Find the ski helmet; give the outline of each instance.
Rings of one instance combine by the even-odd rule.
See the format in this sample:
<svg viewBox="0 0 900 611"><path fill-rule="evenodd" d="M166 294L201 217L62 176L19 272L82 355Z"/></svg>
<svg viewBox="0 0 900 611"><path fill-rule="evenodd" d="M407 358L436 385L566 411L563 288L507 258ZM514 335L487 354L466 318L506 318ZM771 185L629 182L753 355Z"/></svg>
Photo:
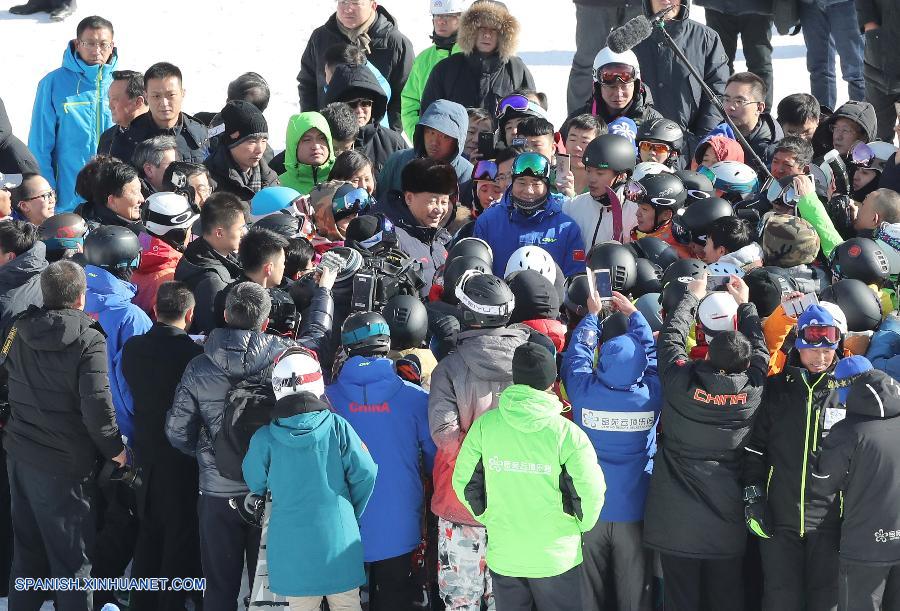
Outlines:
<svg viewBox="0 0 900 611"><path fill-rule="evenodd" d="M682 283L686 284L695 279L701 278L707 270L706 264L700 259L680 259L668 267L664 272L662 279L662 284L664 288L670 283L677 280Z"/></svg>
<svg viewBox="0 0 900 611"><path fill-rule="evenodd" d="M821 301L826 301L836 304L846 316L848 331L857 332L873 330L879 325L882 319L881 303L877 294L870 287L860 280L847 278L838 281L822 290L819 297Z"/></svg>
<svg viewBox="0 0 900 611"><path fill-rule="evenodd" d="M343 246L333 248L327 251L323 257L328 255L341 257L342 265L338 272L335 283L339 283L352 278L363 265L363 259L361 254L356 250Z"/></svg>
<svg viewBox="0 0 900 611"><path fill-rule="evenodd" d="M831 315L842 336L846 336L848 332L847 316L846 316L839 306L833 303L825 301L822 301L818 304Z"/></svg>
<svg viewBox="0 0 900 611"><path fill-rule="evenodd" d="M872 239L861 237L855 237L843 242L834 248L829 259L834 281L848 278L860 280L866 284L874 284L880 287L889 276L890 269L888 261L881 248Z"/></svg>
<svg viewBox="0 0 900 611"><path fill-rule="evenodd" d="M632 66L635 71L635 79L640 79L640 69L638 59L633 51L627 50L621 53L615 53L608 47L604 47L595 56L592 69L594 81L595 83L599 82L598 77L598 70L604 66L611 64L622 64Z"/></svg>
<svg viewBox="0 0 900 611"><path fill-rule="evenodd" d="M87 224L80 215L73 213L60 213L52 216L43 221L38 230L39 239L44 242L48 253L63 251L77 251L83 248L84 237L87 232Z"/></svg>
<svg viewBox="0 0 900 611"><path fill-rule="evenodd" d="M600 169L609 169L617 173L630 173L635 167L636 160L634 147L628 139L616 134L602 134L590 142L583 153L582 161L585 166Z"/></svg>
<svg viewBox="0 0 900 611"><path fill-rule="evenodd" d="M724 331L737 331L737 320L738 304L730 293L719 291L709 292L700 302L697 311L697 320L702 325L702 329L706 337L709 338Z"/></svg>
<svg viewBox="0 0 900 611"><path fill-rule="evenodd" d="M297 346L287 349L276 357L271 379L272 385L276 400L284 397L302 392L311 392L317 397L321 397L326 393L320 363L312 352L304 348Z"/></svg>
<svg viewBox="0 0 900 611"><path fill-rule="evenodd" d="M660 304L664 313L668 314L674 311L675 309L688 292L687 282L682 282L686 277L680 277L674 281L665 283L660 297Z"/></svg>
<svg viewBox="0 0 900 611"><path fill-rule="evenodd" d="M189 229L199 217L199 211L188 202L187 198L183 195L171 192L158 192L150 195L146 201L146 219L144 225L150 234L160 237L166 236L170 231Z"/></svg>
<svg viewBox="0 0 900 611"><path fill-rule="evenodd" d="M628 318L623 312L615 311L610 314L600 321L600 331L599 344L601 345L606 342L617 337L624 335L628 332Z"/></svg>
<svg viewBox="0 0 900 611"><path fill-rule="evenodd" d="M468 237L460 240L449 249L445 262L445 269L456 257L467 256L471 256L479 258L486 263L488 267L493 266L493 256L491 246L481 238Z"/></svg>
<svg viewBox="0 0 900 611"><path fill-rule="evenodd" d="M673 217L673 235L680 244L688 244L692 241L705 246L707 234L713 222L720 218L734 215L733 206L727 201L718 197L711 197L698 201L685 208L678 214Z"/></svg>
<svg viewBox="0 0 900 611"><path fill-rule="evenodd" d="M504 273L504 278L508 281L511 275L516 272L527 269L531 269L536 271L549 280L552 285L555 281L556 275L556 266L551 255L545 250L537 246L531 245L527 245L519 248L511 254Z"/></svg>
<svg viewBox="0 0 900 611"><path fill-rule="evenodd" d="M459 227L453 235L449 243L448 241L447 248L448 252L458 243L467 238L473 237L475 225L475 220L469 220Z"/></svg>
<svg viewBox="0 0 900 611"><path fill-rule="evenodd" d="M676 155L680 152L683 142L684 134L682 129L676 122L663 118L657 118L642 122L637 134L636 142L647 141L659 142L669 145Z"/></svg>
<svg viewBox="0 0 900 611"><path fill-rule="evenodd" d="M301 219L290 214L280 213L275 213L266 216L253 223L253 227L267 229L284 237L289 239L301 236L302 223Z"/></svg>
<svg viewBox="0 0 900 611"><path fill-rule="evenodd" d="M663 173L674 173L672 169L665 165L657 162L641 162L634 166L634 169L632 175L632 180L639 181L648 176Z"/></svg>
<svg viewBox="0 0 900 611"><path fill-rule="evenodd" d="M652 232L658 229L667 221L661 220L660 215L663 211L668 210L674 215L683 207L687 197L683 184L679 178L673 174L667 173L646 176L639 182L632 180L625 186L625 194L627 199L638 204L648 204L654 209L654 225Z"/></svg>
<svg viewBox="0 0 900 611"><path fill-rule="evenodd" d="M302 197L300 192L292 188L284 186L270 186L262 189L255 194L251 200L250 205L250 215L251 221L257 221L265 216L279 212L292 206L296 201Z"/></svg>
<svg viewBox="0 0 900 611"><path fill-rule="evenodd" d="M728 160L718 162L709 168L704 168L703 172L712 182L717 193L729 200L735 198L739 200L759 190L759 183L757 174L751 167L741 162Z"/></svg>
<svg viewBox="0 0 900 611"><path fill-rule="evenodd" d="M593 270L608 269L610 274L612 289L622 293L628 293L634 285L636 278L636 266L634 254L629 248L617 242L603 242L593 247L588 256L589 268Z"/></svg>
<svg viewBox="0 0 900 611"><path fill-rule="evenodd" d="M647 321L653 332L657 332L661 330L663 325L661 301L661 293L647 293L636 300L634 305Z"/></svg>
<svg viewBox="0 0 900 611"><path fill-rule="evenodd" d="M350 356L358 353L373 354L388 354L391 344L390 329L386 320L379 312L357 312L347 317L341 328L341 343Z"/></svg>
<svg viewBox="0 0 900 611"><path fill-rule="evenodd" d="M565 284L564 306L571 316L584 317L587 313L587 308L586 306L589 293L589 287L586 274L582 273L567 278Z"/></svg>
<svg viewBox="0 0 900 611"><path fill-rule="evenodd" d="M87 263L110 271L125 269L136 269L140 263L141 255L141 248L137 237L134 232L125 227L119 226L104 225L90 232L84 240L84 252Z"/></svg>
<svg viewBox="0 0 900 611"><path fill-rule="evenodd" d="M635 282L630 292L631 296L637 298L648 293L659 293L662 289L661 279L662 277L662 271L660 267L646 259L636 259L636 267Z"/></svg>
<svg viewBox="0 0 900 611"><path fill-rule="evenodd" d="M430 0L430 8L432 16L463 13L466 9L468 4L468 0Z"/></svg>
<svg viewBox="0 0 900 611"><path fill-rule="evenodd" d="M657 265L664 271L673 263L680 259L674 248L662 239L651 236L645 236L629 244L636 257L646 259Z"/></svg>
<svg viewBox="0 0 900 611"><path fill-rule="evenodd" d="M710 264L707 268L707 270L710 275L721 276L732 276L743 277L745 272L742 268L734 264L720 261Z"/></svg>
<svg viewBox="0 0 900 611"><path fill-rule="evenodd" d="M426 339L428 328L428 314L425 306L417 297L406 295L396 295L387 302L382 313L390 329L391 345L392 349L400 350L421 347Z"/></svg>
<svg viewBox="0 0 900 611"><path fill-rule="evenodd" d="M698 200L712 196L714 192L713 184L707 176L698 172L690 170L676 170L674 174L681 179L687 191L688 197L688 206Z"/></svg>
<svg viewBox="0 0 900 611"><path fill-rule="evenodd" d="M475 270L481 273L487 274L491 274L491 266L478 257L470 256L459 256L454 258L452 262L445 267L443 277L443 291L441 296L441 300L446 303L453 305L457 305L456 287L463 275L470 270Z"/></svg>
<svg viewBox="0 0 900 611"><path fill-rule="evenodd" d="M455 291L461 313L462 322L469 327L495 328L506 325L515 306L515 300L512 292L505 281L493 275L471 270L463 274L456 286Z"/></svg>

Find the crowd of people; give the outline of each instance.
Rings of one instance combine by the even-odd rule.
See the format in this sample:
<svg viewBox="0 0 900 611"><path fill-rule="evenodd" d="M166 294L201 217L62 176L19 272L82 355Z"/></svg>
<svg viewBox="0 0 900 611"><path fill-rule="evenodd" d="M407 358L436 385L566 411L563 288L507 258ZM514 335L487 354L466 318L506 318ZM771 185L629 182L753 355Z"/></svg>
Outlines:
<svg viewBox="0 0 900 611"><path fill-rule="evenodd" d="M900 148L900 64L887 45L900 34L900 14L890 0L801 3L794 16L806 39L812 91L772 100L771 31L786 18L771 2L705 0L706 25L690 19L690 0L645 0L642 4L576 0L578 24L565 123L554 125L527 65L516 54L520 25L509 5L493 0L430 0L434 45L416 53L390 13L373 0L337 0L334 14L310 35L297 78L301 112L289 118L283 152L269 147L269 83L255 72L228 82L226 106L215 112L184 112L184 74L168 61L140 70L120 66L112 22L96 15L81 20L59 67L39 81L27 143L15 137L0 101L0 412L5 471L0 478L0 587L13 610L89 610L113 603L135 611L280 607L341 610L580 611L900 610ZM63 587L63 579L118 577L205 580L202 591ZM657 25L630 50L606 46L609 33L642 12ZM30 1L13 12L51 10L61 20L75 3ZM664 40L671 36L717 97L712 100ZM836 108L835 52L851 99ZM740 35L749 71L733 70Z"/></svg>

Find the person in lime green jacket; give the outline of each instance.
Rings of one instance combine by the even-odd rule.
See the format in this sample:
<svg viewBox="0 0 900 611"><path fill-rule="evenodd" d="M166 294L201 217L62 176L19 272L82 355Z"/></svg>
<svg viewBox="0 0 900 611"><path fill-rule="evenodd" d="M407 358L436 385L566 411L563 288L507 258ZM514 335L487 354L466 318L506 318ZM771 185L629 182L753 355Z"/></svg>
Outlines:
<svg viewBox="0 0 900 611"><path fill-rule="evenodd" d="M291 117L287 127L284 157L285 172L279 176L281 185L295 189L302 195L310 193L316 185L328 180L328 176L335 161L335 157L330 129L325 118L319 112L304 112Z"/></svg>
<svg viewBox="0 0 900 611"><path fill-rule="evenodd" d="M830 256L833 249L844 241L827 212L823 203L818 198L812 178L807 175L794 176L794 187L799 198L797 205L797 213L811 224L820 238L821 250L826 258Z"/></svg>
<svg viewBox="0 0 900 611"><path fill-rule="evenodd" d="M456 43L457 33L461 14L468 4L467 0L430 0L431 11L434 29L431 38L434 44L416 56L410 73L401 93L401 118L403 129L410 141L414 138L415 129L421 114L421 98L430 73L437 63L453 54L459 53L460 49Z"/></svg>
<svg viewBox="0 0 900 611"><path fill-rule="evenodd" d="M451 481L458 498L487 529L488 541L486 559L491 575L496 609L531 609L534 604L538 611L580 611L580 566L582 562L582 533L589 531L597 521L603 504L605 484L593 447L584 431L561 415L562 404L551 390L557 376L555 357L543 344L527 342L516 349L513 358L513 383L500 396L498 409L488 411L475 420L464 439Z"/></svg>

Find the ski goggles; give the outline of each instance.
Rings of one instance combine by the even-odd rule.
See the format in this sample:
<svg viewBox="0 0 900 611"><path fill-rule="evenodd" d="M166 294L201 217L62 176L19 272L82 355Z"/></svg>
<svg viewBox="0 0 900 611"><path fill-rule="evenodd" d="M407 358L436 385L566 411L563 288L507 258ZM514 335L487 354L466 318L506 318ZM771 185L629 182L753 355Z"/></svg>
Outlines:
<svg viewBox="0 0 900 611"><path fill-rule="evenodd" d="M473 171L472 176L472 180L488 180L493 181L497 180L498 172L498 166L496 162L492 160L483 160L477 162Z"/></svg>
<svg viewBox="0 0 900 611"><path fill-rule="evenodd" d="M801 341L806 344L813 346L835 345L840 341L840 332L838 328L834 326L810 325L801 329L798 334Z"/></svg>
<svg viewBox="0 0 900 611"><path fill-rule="evenodd" d="M859 141L851 149L849 155L851 163L858 168L867 169L877 171L882 171L884 164L883 160L878 159L873 149L866 143Z"/></svg>
<svg viewBox="0 0 900 611"><path fill-rule="evenodd" d="M768 201L773 203L781 201L784 205L792 208L796 206L800 198L792 182L786 185L782 186L779 181L773 180L766 190L766 197Z"/></svg>
<svg viewBox="0 0 900 611"><path fill-rule="evenodd" d="M604 85L615 85L617 82L623 84L629 84L635 81L637 74L636 68L628 64L620 63L612 63L599 67L595 74L597 81Z"/></svg>
<svg viewBox="0 0 900 611"><path fill-rule="evenodd" d="M499 119L504 118L508 112L528 113L529 115L541 117L549 120L546 111L538 104L524 96L519 94L512 94L501 99L498 104L495 115Z"/></svg>
<svg viewBox="0 0 900 611"><path fill-rule="evenodd" d="M626 199L637 204L644 203L656 206L670 207L676 204L677 200L672 198L656 197L648 197L648 193L643 185L637 181L631 180L626 185L624 193Z"/></svg>
<svg viewBox="0 0 900 611"><path fill-rule="evenodd" d="M640 141L638 145L641 153L646 153L658 155L670 154L673 150L670 146L664 143L651 141Z"/></svg>
<svg viewBox="0 0 900 611"><path fill-rule="evenodd" d="M549 180L550 172L550 161L541 154L532 152L528 152L518 155L514 160L511 171L513 179L520 176L530 176L541 179Z"/></svg>
<svg viewBox="0 0 900 611"><path fill-rule="evenodd" d="M367 191L362 188L356 188L340 196L335 196L332 200L332 210L335 221L341 220L355 214L359 214L366 210L373 204L373 200Z"/></svg>
<svg viewBox="0 0 900 611"><path fill-rule="evenodd" d="M368 323L365 327L361 327L341 334L341 341L344 346L352 345L373 337L382 336L390 336L390 330L386 322L375 322L373 323Z"/></svg>

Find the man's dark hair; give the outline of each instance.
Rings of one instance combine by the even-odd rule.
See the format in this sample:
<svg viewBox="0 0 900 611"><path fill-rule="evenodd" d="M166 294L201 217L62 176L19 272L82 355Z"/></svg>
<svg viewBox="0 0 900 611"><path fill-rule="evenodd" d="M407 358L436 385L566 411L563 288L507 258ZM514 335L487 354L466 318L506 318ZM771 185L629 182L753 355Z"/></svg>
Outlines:
<svg viewBox="0 0 900 611"><path fill-rule="evenodd" d="M710 342L708 348L709 363L726 374L731 374L746 371L749 365L752 352L752 347L748 339L741 333L737 331L727 331L715 335Z"/></svg>
<svg viewBox="0 0 900 611"><path fill-rule="evenodd" d="M777 105L777 119L780 124L802 125L809 120L820 120L821 108L819 101L812 95L805 93L797 93L786 96Z"/></svg>
<svg viewBox="0 0 900 611"><path fill-rule="evenodd" d="M748 223L739 217L731 216L717 218L710 226L707 233L707 239L712 240L714 247L724 247L729 253L734 252L750 244L753 240Z"/></svg>
<svg viewBox="0 0 900 611"><path fill-rule="evenodd" d="M76 28L76 35L79 39L84 32L84 31L90 29L108 29L112 35L114 32L113 24L108 20L102 17L94 15L95 16L86 17L79 22Z"/></svg>
<svg viewBox="0 0 900 611"><path fill-rule="evenodd" d="M204 235L212 235L218 227L229 227L239 220L247 221L248 210L246 205L235 194L224 192L215 192L206 201L200 212L200 220Z"/></svg>
<svg viewBox="0 0 900 611"><path fill-rule="evenodd" d="M279 252L284 252L288 246L288 239L270 230L262 228L252 228L241 240L238 253L238 257L244 270L252 273L261 270L264 265L272 261Z"/></svg>
<svg viewBox="0 0 900 611"><path fill-rule="evenodd" d="M138 178L136 170L130 165L120 162L112 162L100 166L94 186L93 195L93 202L97 205L106 206L110 195L121 196L125 186L132 181Z"/></svg>
<svg viewBox="0 0 900 611"><path fill-rule="evenodd" d="M131 165L136 168L140 176L146 178L144 172L144 165L148 163L157 168L161 165L165 153L170 150L178 151L175 137L168 135L158 135L151 138L144 140L136 145L132 155Z"/></svg>
<svg viewBox="0 0 900 611"><path fill-rule="evenodd" d="M360 130L356 116L351 107L344 102L332 102L319 111L328 124L334 141L343 142L354 140L358 137Z"/></svg>
<svg viewBox="0 0 900 611"><path fill-rule="evenodd" d="M177 66L167 62L159 62L152 65L144 74L145 89L151 79L163 79L173 77L177 78L180 84L183 83L182 72Z"/></svg>
<svg viewBox="0 0 900 611"><path fill-rule="evenodd" d="M31 191L30 184L34 179L41 176L39 173L24 173L19 185L11 190L11 198L12 206L15 210L22 201L30 198L34 195Z"/></svg>
<svg viewBox="0 0 900 611"><path fill-rule="evenodd" d="M767 94L767 87L763 79L751 72L739 72L730 76L726 82L726 87L733 82L750 85L754 97L756 102L764 102Z"/></svg>
<svg viewBox="0 0 900 611"><path fill-rule="evenodd" d="M256 283L247 281L237 284L227 293L225 311L226 323L229 328L248 330L261 331L264 323L268 320L271 309L271 298L267 289Z"/></svg>
<svg viewBox="0 0 900 611"><path fill-rule="evenodd" d="M480 107L474 108L466 108L470 125L474 122L478 121L479 122L487 120L490 121L491 126L491 130L496 129L496 124L494 114Z"/></svg>
<svg viewBox="0 0 900 611"><path fill-rule="evenodd" d="M75 190L78 195L86 201L91 201L94 196L94 190L99 172L102 166L114 163L119 163L120 161L113 157L105 155L96 155L83 166L76 176Z"/></svg>
<svg viewBox="0 0 900 611"><path fill-rule="evenodd" d="M458 192L458 179L455 171L450 163L436 160L426 157L412 160L404 167L401 173L401 188L403 192L419 193L426 192L451 195Z"/></svg>
<svg viewBox="0 0 900 611"><path fill-rule="evenodd" d="M73 307L79 299L86 291L86 276L82 267L76 263L66 260L62 260L50 264L40 275L40 283L44 306L48 309L60 309Z"/></svg>
<svg viewBox="0 0 900 611"><path fill-rule="evenodd" d="M568 120L561 131L563 131L567 138L568 132L572 127L582 130L596 130L596 136L605 134L609 131L606 123L601 117L588 113L583 113Z"/></svg>
<svg viewBox="0 0 900 611"><path fill-rule="evenodd" d="M553 124L541 117L530 117L518 124L517 132L519 137L533 137L549 135L553 136L554 132Z"/></svg>
<svg viewBox="0 0 900 611"><path fill-rule="evenodd" d="M167 281L160 285L157 292L155 309L157 320L170 323L180 321L190 309L195 306L195 299L188 285L179 281Z"/></svg>
<svg viewBox="0 0 900 611"><path fill-rule="evenodd" d="M126 82L126 88L125 92L129 99L134 100L145 95L144 78L142 74L136 71L130 70L122 70L112 72L113 81L122 81Z"/></svg>
<svg viewBox="0 0 900 611"><path fill-rule="evenodd" d="M367 63L366 55L358 46L345 43L336 43L326 49L324 55L324 65L332 68L340 64L363 65Z"/></svg>
<svg viewBox="0 0 900 611"><path fill-rule="evenodd" d="M505 162L513 159L522 153L526 152L524 147L518 146L511 145L503 147L496 147L494 159L498 165Z"/></svg>
<svg viewBox="0 0 900 611"><path fill-rule="evenodd" d="M38 238L38 231L36 226L28 222L16 220L8 220L0 224L0 252L5 253L13 253L18 256L29 250L34 245Z"/></svg>
<svg viewBox="0 0 900 611"><path fill-rule="evenodd" d="M374 168L371 161L363 152L356 150L349 150L338 155L328 177L328 181L335 180L349 181L358 172L362 170L367 166L371 167L374 175Z"/></svg>
<svg viewBox="0 0 900 611"><path fill-rule="evenodd" d="M267 82L262 76L255 72L248 72L241 75L229 83L227 91L227 101L238 100L244 100L254 105L260 112L264 112L268 106L271 94L269 86Z"/></svg>
<svg viewBox="0 0 900 611"><path fill-rule="evenodd" d="M288 245L285 251L285 276L292 279L296 277L298 273L307 269L314 258L315 254L315 250L313 246L306 238L297 237L288 239Z"/></svg>
<svg viewBox="0 0 900 611"><path fill-rule="evenodd" d="M802 138L795 136L786 136L776 143L773 155L780 151L793 154L797 164L801 168L807 166L811 163L814 154L812 145Z"/></svg>

